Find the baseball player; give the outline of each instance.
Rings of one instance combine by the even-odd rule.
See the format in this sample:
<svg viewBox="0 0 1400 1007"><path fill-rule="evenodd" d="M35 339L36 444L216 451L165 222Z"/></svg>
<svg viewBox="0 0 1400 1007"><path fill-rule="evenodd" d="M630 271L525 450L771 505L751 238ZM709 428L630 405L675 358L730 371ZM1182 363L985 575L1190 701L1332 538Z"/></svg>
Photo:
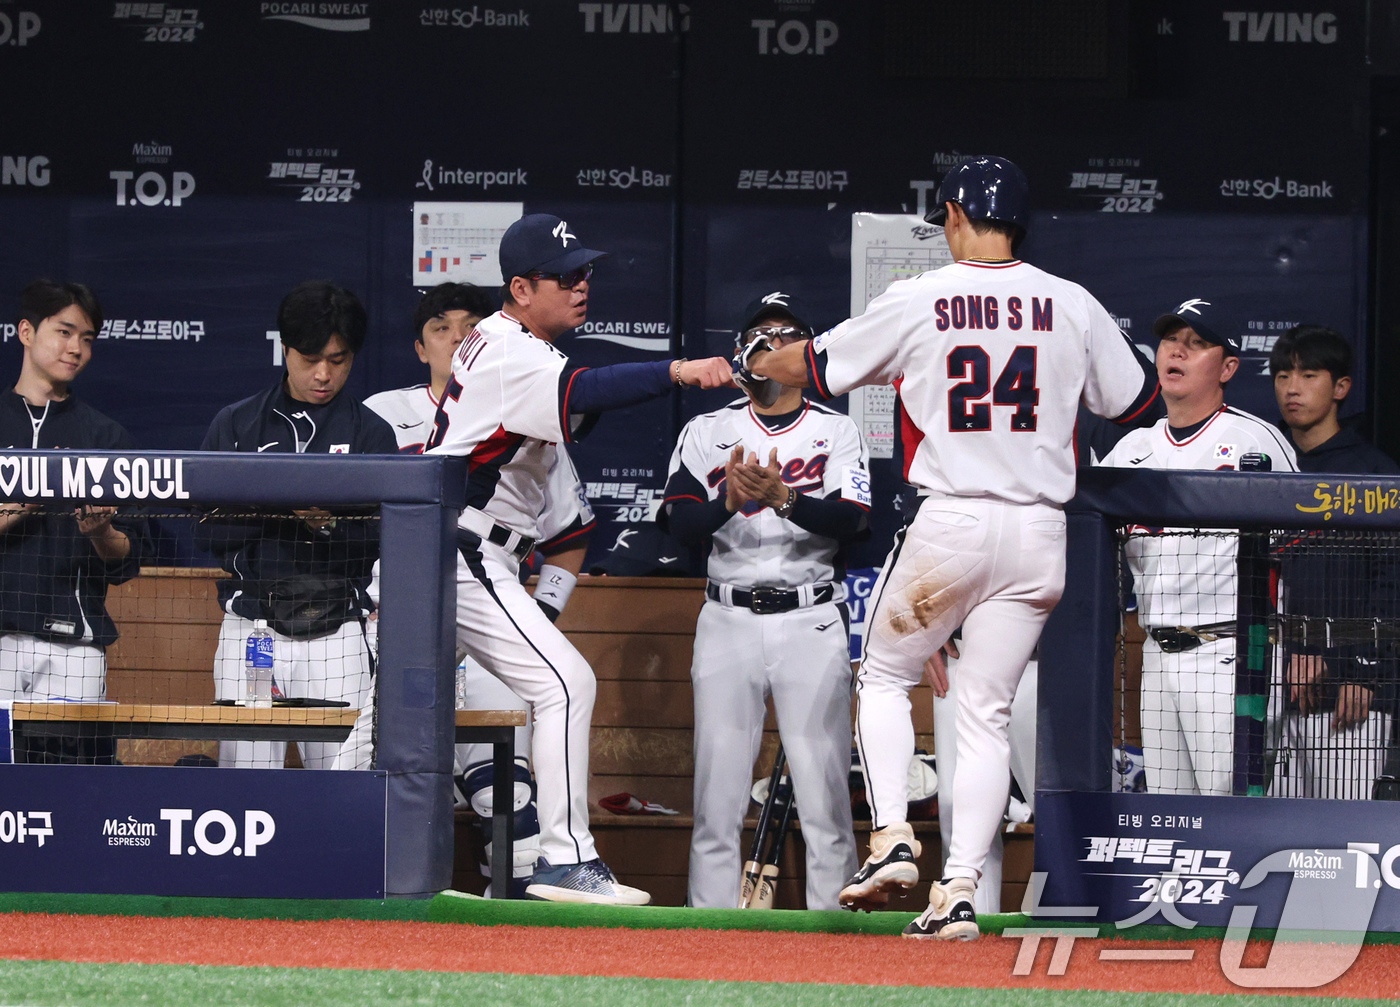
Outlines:
<svg viewBox="0 0 1400 1007"><path fill-rule="evenodd" d="M1395 655L1371 642L1329 641L1321 633L1306 642L1291 639L1277 651L1285 694L1279 697L1284 705L1281 760L1272 782L1271 795L1342 799L1367 797L1384 768L1396 701ZM1353 354L1346 337L1328 327L1303 325L1288 329L1275 343L1269 362L1278 404L1301 472L1358 475L1395 475L1400 469L1391 458L1339 422L1339 410L1350 391ZM1357 548L1356 540L1321 530L1286 537L1275 547L1280 563L1280 609L1291 617L1394 620L1398 572L1394 560L1379 548Z"/></svg>
<svg viewBox="0 0 1400 1007"><path fill-rule="evenodd" d="M867 453L856 425L845 415L805 400L800 389L787 387L768 407L746 398L687 422L670 462L661 521L682 543L699 546L709 540L707 599L698 618L691 672L695 706L694 824L689 864L689 905L734 909L741 895L741 829L749 801L751 771L761 743L766 697L771 695L800 813L806 850L806 907L835 910L841 885L857 864L849 796L851 671L844 592L843 544L868 533L870 497ZM738 330L738 347L762 335L776 346L813 335L788 294L774 291L748 307Z"/></svg>
<svg viewBox="0 0 1400 1007"><path fill-rule="evenodd" d="M372 658L364 624L374 606L366 592L378 551L377 521L343 519L315 507L287 517L206 516L196 525L195 544L212 552L232 577L218 582L218 598L224 611L215 658L216 698L229 701L243 696L244 646L255 620L267 619L273 632L276 681L284 695L345 702L364 710L371 692ZM352 292L326 281L307 281L285 296L277 313L286 369L272 388L224 408L216 416L200 449L246 452L394 454L398 447L391 427L343 390L368 329L366 311ZM277 768L283 764L286 742L275 741L220 741L220 766ZM336 743L299 742L305 768L331 768L342 746Z"/></svg>
<svg viewBox="0 0 1400 1007"><path fill-rule="evenodd" d="M1148 792L1175 794L1227 794L1232 793L1236 642L1231 636L1208 643L1186 629L1236 619L1238 537L1232 534L1189 535L1185 529L1135 529L1124 550L1135 583L1139 621L1148 635L1144 644L1141 689L1141 726ZM1155 363L1168 415L1153 426L1128 432L1101 462L1105 466L1134 468L1238 470L1242 465L1259 470L1297 471L1293 448L1273 425L1224 403L1224 386L1239 369L1238 343L1216 304L1192 297L1154 322L1153 333L1159 339Z"/></svg>
<svg viewBox="0 0 1400 1007"><path fill-rule="evenodd" d="M938 815L942 849L946 859L951 847L954 812L953 796L957 774L957 713L961 663L950 640L946 662L947 693L933 699L935 756L938 788ZM1011 771L1031 812L1034 808L1038 675L1038 661L1032 658L1022 675L1011 705L1008 722L1009 761ZM1003 852L1002 829L994 834L976 891L974 906L975 912L993 914L1002 912L1001 899Z"/></svg>
<svg viewBox="0 0 1400 1007"><path fill-rule="evenodd" d="M518 582L519 564L530 555L539 532L547 473L559 446L583 437L603 411L640 403L686 383L707 388L733 385L731 364L722 358L649 362L588 369L573 366L553 342L585 321L593 262L605 254L583 246L566 221L549 214L530 214L513 224L503 237L499 252L506 305L482 321L458 349L426 450L469 457L466 503L459 522L458 645L532 706L534 721L531 762L537 779L542 854L526 891L537 899L645 905L650 894L621 884L598 856L588 824L588 739L596 686L591 668Z"/></svg>
<svg viewBox="0 0 1400 1007"><path fill-rule="evenodd" d="M118 638L117 628L104 607L108 586L124 582L139 573L140 556L151 549L144 519L109 507L84 506L69 512L28 503L0 505L0 701L22 700L91 702L105 700L106 648ZM102 321L102 309L95 294L83 284L35 280L21 291L17 335L24 354L15 385L0 398L0 442L13 449L89 449L130 450L133 444L125 429L72 394L71 383L88 366ZM53 738L29 740L25 752L16 754L22 761L112 763L114 750L110 741Z"/></svg>
<svg viewBox="0 0 1400 1007"><path fill-rule="evenodd" d="M1065 526L1061 505L1074 493L1073 425L1078 402L1109 418L1129 419L1156 395L1156 383L1106 310L1082 288L1014 258L1027 222L1028 183L1019 168L1001 157L975 157L948 171L928 221L943 225L954 263L891 285L864 312L815 338L765 352L757 340L744 350L742 380L775 380L833 397L859 385L896 384L907 479L920 489L921 505L909 526L899 533L874 589L858 685L857 741L865 768L874 827L869 858L841 892L841 904L857 909L883 905L891 889L916 884L919 846L907 821L907 772L914 749L909 693L956 627L963 626L958 701L958 770L953 797L956 810L944 880L932 883L929 908L904 931L910 937L972 939L979 935L973 907L978 877L1007 805L1010 779L1006 722L1017 685L1064 583ZM947 693L942 660L934 662L935 693Z"/></svg>
<svg viewBox="0 0 1400 1007"><path fill-rule="evenodd" d="M420 453L434 423L438 405L452 373L452 359L458 347L495 308L487 292L471 284L443 283L426 292L414 310L415 351L429 369L429 383L376 393L364 403L393 425L401 453ZM551 621L558 618L575 585L595 519L568 453L559 451L548 473L538 549L548 559L540 571L534 599ZM482 823L489 823L493 812L490 744L458 744L454 771L461 801L472 805ZM529 709L528 705L466 654L459 651L457 698L459 709ZM539 856L539 826L535 806L533 777L526 764L517 766L515 856L517 878L529 877ZM516 731L516 750L527 764L531 734L528 723ZM372 711L365 711L355 729L367 738L372 726ZM360 768L368 768L368 746L345 746L342 750L360 753ZM486 829L483 871L489 878L490 836ZM371 583L370 595L378 603L378 578Z"/></svg>

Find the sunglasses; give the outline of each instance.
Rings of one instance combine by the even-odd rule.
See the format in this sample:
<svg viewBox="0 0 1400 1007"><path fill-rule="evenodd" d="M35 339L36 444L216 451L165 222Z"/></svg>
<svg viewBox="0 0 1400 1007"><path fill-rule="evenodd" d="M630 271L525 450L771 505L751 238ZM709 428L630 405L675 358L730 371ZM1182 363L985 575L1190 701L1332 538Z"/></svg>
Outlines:
<svg viewBox="0 0 1400 1007"><path fill-rule="evenodd" d="M572 289L589 280L593 274L594 265L590 263L563 274L556 274L537 272L530 273L527 278L536 280L543 279L555 279L563 289Z"/></svg>
<svg viewBox="0 0 1400 1007"><path fill-rule="evenodd" d="M776 326L764 324L752 327L744 331L741 336L741 345L745 345L753 339L761 335L765 335L772 341L780 340L789 341L808 338L808 334L806 330L800 327L788 325Z"/></svg>

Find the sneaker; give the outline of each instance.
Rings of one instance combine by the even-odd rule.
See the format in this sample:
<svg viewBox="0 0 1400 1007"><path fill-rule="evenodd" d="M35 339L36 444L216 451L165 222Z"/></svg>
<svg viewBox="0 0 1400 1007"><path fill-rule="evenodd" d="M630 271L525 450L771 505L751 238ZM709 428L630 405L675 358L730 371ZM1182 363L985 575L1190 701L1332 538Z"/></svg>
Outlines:
<svg viewBox="0 0 1400 1007"><path fill-rule="evenodd" d="M921 844L914 839L912 829L907 822L900 822L871 833L870 841L871 853L860 869L840 892L838 901L846 909L871 911L889 904L889 890L897 888L906 891L918 883L919 875L915 859L921 852Z"/></svg>
<svg viewBox="0 0 1400 1007"><path fill-rule="evenodd" d="M528 896L539 900L606 905L647 905L652 898L648 892L620 884L605 863L600 858L578 864L551 866L544 858L540 858L526 888Z"/></svg>
<svg viewBox="0 0 1400 1007"><path fill-rule="evenodd" d="M970 941L978 938L980 934L973 905L975 885L969 878L955 878L933 883L930 889L930 903L927 909L904 929L903 936L921 939L954 940Z"/></svg>

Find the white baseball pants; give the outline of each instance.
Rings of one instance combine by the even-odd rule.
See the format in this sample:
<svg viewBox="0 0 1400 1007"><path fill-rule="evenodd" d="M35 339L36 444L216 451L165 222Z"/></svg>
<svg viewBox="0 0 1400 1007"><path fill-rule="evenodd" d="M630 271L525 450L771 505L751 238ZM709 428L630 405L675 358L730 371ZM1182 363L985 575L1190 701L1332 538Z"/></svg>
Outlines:
<svg viewBox="0 0 1400 1007"><path fill-rule="evenodd" d="M694 820L689 863L689 904L696 907L735 908L739 902L742 865L749 851L741 849L742 824L750 802L751 776L762 738L766 698L771 695L793 787L806 851L806 908L837 909L840 890L857 866L849 793L851 672L845 621L835 602L765 615L707 600L699 615L691 673L694 691Z"/></svg>
<svg viewBox="0 0 1400 1007"><path fill-rule="evenodd" d="M961 661L951 658L948 663L949 690L945 697L933 699L935 752L938 787L939 824L945 862L951 844L953 816L953 791L957 770L957 696ZM1009 751L1011 772L1033 810L1034 804L1037 722L1038 662L1033 660L1026 667L1012 702L1009 726ZM1001 913L1003 833L999 827L993 838L975 894L974 909L979 913Z"/></svg>
<svg viewBox="0 0 1400 1007"><path fill-rule="evenodd" d="M457 593L457 646L529 704L533 712L532 766L537 783L542 855L553 865L580 863L598 857L590 830L587 787L589 776L589 735L596 692L595 676L586 661L540 609L518 579L518 562L498 546L483 541L477 550L459 555Z"/></svg>
<svg viewBox="0 0 1400 1007"><path fill-rule="evenodd" d="M345 701L354 709L367 710L372 688L370 650L362 623L352 619L325 636L307 640L292 639L274 631L274 674L279 687L286 697ZM254 626L253 621L226 612L219 633L214 666L216 699L243 700L245 693L245 643ZM224 741L219 743L220 767L255 768L281 768L285 762L286 741ZM342 749L357 744L358 733L354 729L345 743L298 741L303 766L308 769L329 769L360 761L352 752L339 759ZM367 733L362 740L367 751L369 741Z"/></svg>
<svg viewBox="0 0 1400 1007"><path fill-rule="evenodd" d="M45 640L25 634L12 633L0 636L0 699L41 702L50 700L83 701L103 701L105 697L106 658L104 649L90 644L71 644Z"/></svg>
<svg viewBox="0 0 1400 1007"><path fill-rule="evenodd" d="M1141 687L1141 730L1148 793L1192 795L1230 795L1233 790L1233 753L1236 681L1236 640L1228 638L1206 643L1195 649L1167 654L1150 635L1144 642Z"/></svg>
<svg viewBox="0 0 1400 1007"><path fill-rule="evenodd" d="M1339 731L1332 729L1333 711L1302 715L1295 712L1285 715L1276 771L1269 796L1354 800L1370 800L1373 782L1383 772L1391 735L1392 716L1373 709L1365 720Z"/></svg>
<svg viewBox="0 0 1400 1007"><path fill-rule="evenodd" d="M922 679L924 662L962 625L961 663L956 715L958 772L953 787L955 817L944 876L978 878L1006 809L1010 785L1009 720L1015 692L1048 616L1062 594L1065 568L1065 520L1061 510L1048 504L1020 505L982 498L929 497L909 527L900 532L873 591L862 665L857 680L857 740L865 770L875 829L905 820L907 813L907 770L915 746L909 692Z"/></svg>

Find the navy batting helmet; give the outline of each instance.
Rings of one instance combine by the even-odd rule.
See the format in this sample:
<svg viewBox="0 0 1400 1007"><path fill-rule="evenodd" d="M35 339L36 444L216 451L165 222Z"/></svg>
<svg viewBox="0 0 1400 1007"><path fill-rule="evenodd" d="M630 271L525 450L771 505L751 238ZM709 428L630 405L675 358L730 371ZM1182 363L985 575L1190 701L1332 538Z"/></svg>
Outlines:
<svg viewBox="0 0 1400 1007"><path fill-rule="evenodd" d="M1004 221L1026 229L1028 221L1028 182L1023 172L1012 161L996 156L979 156L966 161L950 170L943 179L937 193L934 207L924 216L927 222L939 225L945 224L947 214L946 203L955 202L961 206L969 219L988 219Z"/></svg>

